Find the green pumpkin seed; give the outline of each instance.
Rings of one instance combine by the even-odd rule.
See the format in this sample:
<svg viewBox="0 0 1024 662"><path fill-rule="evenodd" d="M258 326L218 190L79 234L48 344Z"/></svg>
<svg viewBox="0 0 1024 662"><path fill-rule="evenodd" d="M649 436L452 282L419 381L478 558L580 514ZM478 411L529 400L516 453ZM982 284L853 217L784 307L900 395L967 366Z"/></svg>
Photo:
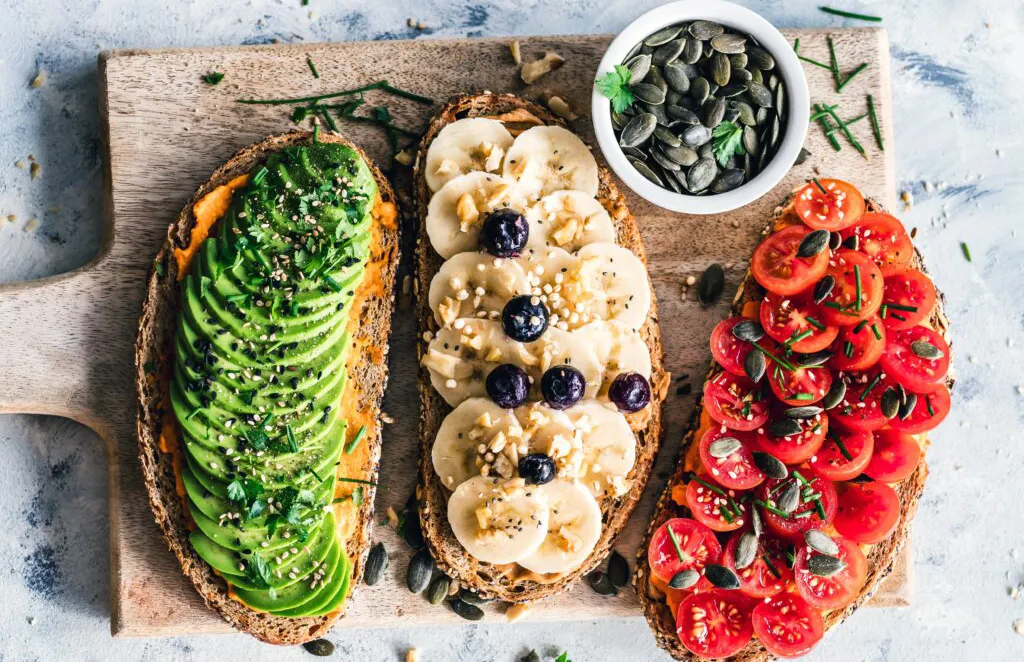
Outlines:
<svg viewBox="0 0 1024 662"><path fill-rule="evenodd" d="M805 541L809 547L821 554L834 556L838 554L840 550L837 544L828 535L817 529L809 529L804 536Z"/></svg>
<svg viewBox="0 0 1024 662"><path fill-rule="evenodd" d="M644 160L647 156L645 152L640 149L633 147L622 147L623 152L627 155L640 160Z"/></svg>
<svg viewBox="0 0 1024 662"><path fill-rule="evenodd" d="M764 330L760 323L754 320L746 319L736 324L732 330L732 334L738 339L750 342L756 342L762 339L765 334Z"/></svg>
<svg viewBox="0 0 1024 662"><path fill-rule="evenodd" d="M668 116L685 124L692 125L700 124L700 119L694 111L680 105L670 105L665 108Z"/></svg>
<svg viewBox="0 0 1024 662"><path fill-rule="evenodd" d="M781 135L781 123L778 116L772 118L770 133L770 138L769 143L772 149L775 149L778 145Z"/></svg>
<svg viewBox="0 0 1024 662"><path fill-rule="evenodd" d="M829 410L840 404L846 396L847 385L844 379L834 379L828 392L822 399L820 404L825 410Z"/></svg>
<svg viewBox="0 0 1024 662"><path fill-rule="evenodd" d="M664 108L664 104L655 105L642 102L637 105L641 105L644 111L655 116L656 123L665 126L669 125L670 121Z"/></svg>
<svg viewBox="0 0 1024 662"><path fill-rule="evenodd" d="M722 53L716 53L711 59L711 67L710 71L712 80L717 84L721 86L728 84L731 76L731 65L728 56Z"/></svg>
<svg viewBox="0 0 1024 662"><path fill-rule="evenodd" d="M746 69L749 60L748 55L744 52L730 55L730 61L731 65L734 70L741 69Z"/></svg>
<svg viewBox="0 0 1024 662"><path fill-rule="evenodd" d="M674 171L680 170L681 165L673 161L663 154L661 149L653 149L650 154L651 157L658 165L667 170Z"/></svg>
<svg viewBox="0 0 1024 662"><path fill-rule="evenodd" d="M656 139L665 145L672 147L678 147L682 145L682 140L666 127L660 126L656 126L653 134Z"/></svg>
<svg viewBox="0 0 1024 662"><path fill-rule="evenodd" d="M918 402L918 396L913 393L907 393L905 402L899 406L898 415L901 421L908 419L913 412Z"/></svg>
<svg viewBox="0 0 1024 662"><path fill-rule="evenodd" d="M641 113L636 116L624 127L620 136L620 145L627 147L636 147L645 142L653 135L654 130L657 125L657 119L652 113Z"/></svg>
<svg viewBox="0 0 1024 662"><path fill-rule="evenodd" d="M758 546L758 535L748 531L741 536L737 544L734 555L734 563L737 570L741 570L751 565L756 557Z"/></svg>
<svg viewBox="0 0 1024 662"><path fill-rule="evenodd" d="M750 514L752 526L752 531L756 537L760 538L763 532L763 521L758 508L750 508ZM783 465L783 469L785 469L785 465Z"/></svg>
<svg viewBox="0 0 1024 662"><path fill-rule="evenodd" d="M786 99L785 86L780 83L774 91L774 105L777 115L781 116L786 107Z"/></svg>
<svg viewBox="0 0 1024 662"><path fill-rule="evenodd" d="M664 28L659 30L643 40L642 44L652 47L656 47L661 46L675 39L683 29L682 26L677 25Z"/></svg>
<svg viewBox="0 0 1024 662"><path fill-rule="evenodd" d="M448 603L452 611L464 619L471 621L478 621L484 618L484 611L477 606L464 601L458 598L452 598Z"/></svg>
<svg viewBox="0 0 1024 662"><path fill-rule="evenodd" d="M821 229L813 231L806 235L800 243L797 252L797 256L803 258L807 258L815 256L822 252L828 247L830 235L829 231Z"/></svg>
<svg viewBox="0 0 1024 662"><path fill-rule="evenodd" d="M702 41L706 41L723 34L725 30L723 26L715 22L704 20L696 20L689 27L689 33L696 39Z"/></svg>
<svg viewBox="0 0 1024 662"><path fill-rule="evenodd" d="M936 360L941 358L945 355L940 349L926 340L918 340L911 343L910 347L913 353L919 357L929 360Z"/></svg>
<svg viewBox="0 0 1024 662"><path fill-rule="evenodd" d="M689 93L691 97L697 104L702 106L710 94L710 85L707 79L701 76L694 78L691 82Z"/></svg>
<svg viewBox="0 0 1024 662"><path fill-rule="evenodd" d="M681 138L683 144L690 147L697 147L707 144L711 138L711 130L702 125L698 124L688 128L682 133ZM712 171L711 176L707 178L706 183L701 188L709 184L714 175L714 171Z"/></svg>
<svg viewBox="0 0 1024 662"><path fill-rule="evenodd" d="M801 149L794 163L796 165L801 165L806 162L808 158L812 155L806 148L801 148ZM831 247L831 241L830 244Z"/></svg>
<svg viewBox="0 0 1024 662"><path fill-rule="evenodd" d="M659 87L648 83L638 83L631 86L630 89L638 100L654 105L659 105L663 104L665 100L666 92Z"/></svg>
<svg viewBox="0 0 1024 662"><path fill-rule="evenodd" d="M669 583L669 586L674 589L686 589L695 585L700 579L700 575L695 569L685 569L675 574L671 579Z"/></svg>
<svg viewBox="0 0 1024 662"><path fill-rule="evenodd" d="M652 64L659 67L662 67L678 58L683 51L687 40L685 39L675 39L660 46L655 50L652 56Z"/></svg>
<svg viewBox="0 0 1024 662"><path fill-rule="evenodd" d="M608 577L614 587L618 588L623 588L628 586L631 574L628 562L619 552L613 551L609 557L608 572Z"/></svg>
<svg viewBox="0 0 1024 662"><path fill-rule="evenodd" d="M685 190L679 182L676 176L682 172L678 170L663 169L661 173L663 176L662 178L675 193L682 194L686 194Z"/></svg>
<svg viewBox="0 0 1024 662"><path fill-rule="evenodd" d="M758 128L762 128L766 127L771 117L770 110L766 108L760 106L756 112L756 124Z"/></svg>
<svg viewBox="0 0 1024 662"><path fill-rule="evenodd" d="M596 570L586 575L586 579L592 590L600 595L607 596L613 596L617 594L617 590L606 573L600 570Z"/></svg>
<svg viewBox="0 0 1024 662"><path fill-rule="evenodd" d="M760 69L752 69L751 72L751 82L763 83L763 75Z"/></svg>
<svg viewBox="0 0 1024 662"><path fill-rule="evenodd" d="M744 148L748 154L755 154L759 152L760 143L755 130L750 126L744 126L742 134L742 142Z"/></svg>
<svg viewBox="0 0 1024 662"><path fill-rule="evenodd" d="M302 644L306 651L315 656L324 657L333 655L335 648L334 644L326 639L318 639Z"/></svg>
<svg viewBox="0 0 1024 662"><path fill-rule="evenodd" d="M742 443L734 437L723 437L716 440L710 444L708 451L712 457L723 459L728 457L742 448Z"/></svg>
<svg viewBox="0 0 1024 662"><path fill-rule="evenodd" d="M696 39L688 39L680 58L685 64L692 65L696 64L699 61L703 54L703 47L701 42Z"/></svg>
<svg viewBox="0 0 1024 662"><path fill-rule="evenodd" d="M677 147L662 147L662 153L672 161L684 167L688 167L694 164L699 158L696 151L686 146L681 146Z"/></svg>
<svg viewBox="0 0 1024 662"><path fill-rule="evenodd" d="M703 124L709 129L713 129L719 125L723 120L726 109L726 103L725 99L718 98L705 105L705 120Z"/></svg>
<svg viewBox="0 0 1024 662"><path fill-rule="evenodd" d="M724 33L711 38L710 43L713 49L719 53L724 54L735 54L744 53L746 46L746 38L741 35L730 33Z"/></svg>
<svg viewBox="0 0 1024 662"><path fill-rule="evenodd" d="M755 113L751 105L743 101L736 100L732 102L739 113L738 120L744 125L748 127L752 127L756 125ZM744 92L746 89L744 86Z"/></svg>
<svg viewBox="0 0 1024 662"><path fill-rule="evenodd" d="M641 81L647 76L651 69L652 56L644 54L640 54L627 61L625 66L630 70L631 74L630 81Z"/></svg>
<svg viewBox="0 0 1024 662"><path fill-rule="evenodd" d="M780 480L787 478L789 474L786 465L771 455L767 453L759 451L754 451L752 455L755 464L767 477Z"/></svg>
<svg viewBox="0 0 1024 662"><path fill-rule="evenodd" d="M485 597L481 596L477 593L465 588L459 590L458 598L464 602L475 605L483 605L492 602L494 598Z"/></svg>
<svg viewBox="0 0 1024 662"><path fill-rule="evenodd" d="M714 179L717 174L718 169L715 160L710 157L703 157L695 164L691 168L687 175L687 184L689 189L693 192L700 191L708 187ZM717 265L712 265L717 267L718 271L721 272L721 267Z"/></svg>
<svg viewBox="0 0 1024 662"><path fill-rule="evenodd" d="M712 184L710 190L715 193L723 193L733 190L741 185L744 180L744 171L734 168L728 168L720 173L715 179Z"/></svg>
<svg viewBox="0 0 1024 662"><path fill-rule="evenodd" d="M663 75L670 88L680 93L687 93L690 87L690 79L687 77L685 68L679 62L672 62L664 67L663 71Z"/></svg>
<svg viewBox="0 0 1024 662"><path fill-rule="evenodd" d="M770 90L762 84L753 80L748 84L747 93L751 100L758 106L764 108L772 107L772 94Z"/></svg>
<svg viewBox="0 0 1024 662"><path fill-rule="evenodd" d="M702 275L698 283L697 291L700 302L704 305L709 305L718 300L724 289L724 270L720 264L714 263L709 266ZM702 159L691 169L688 178L688 183L695 169L705 160ZM704 187L695 187L691 185L690 190L697 190Z"/></svg>
<svg viewBox="0 0 1024 662"><path fill-rule="evenodd" d="M815 367L823 365L829 361L835 354L827 349L809 354L801 354L796 357L795 362L799 367Z"/></svg>
<svg viewBox="0 0 1024 662"><path fill-rule="evenodd" d="M879 407L881 412L887 419L891 419L897 416L901 404L899 394L892 386L886 388L881 397L879 403Z"/></svg>
<svg viewBox="0 0 1024 662"><path fill-rule="evenodd" d="M819 554L809 558L807 564L811 573L817 576L824 577L830 577L836 575L847 567L847 564L836 556L824 554Z"/></svg>
<svg viewBox="0 0 1024 662"><path fill-rule="evenodd" d="M768 71L774 69L775 65L775 59L769 52L759 46L754 45L747 47L746 52L753 67L763 71Z"/></svg>
<svg viewBox="0 0 1024 662"><path fill-rule="evenodd" d="M384 543L378 542L371 549L367 557L363 578L364 582L370 586L376 585L382 577L389 564L389 559Z"/></svg>
<svg viewBox="0 0 1024 662"><path fill-rule="evenodd" d="M735 572L725 566L714 564L707 564L704 569L704 576L716 587L725 589L734 590L740 588L740 582L738 577Z"/></svg>
<svg viewBox="0 0 1024 662"><path fill-rule="evenodd" d="M785 410L783 413L788 418L801 420L804 419L811 419L823 412L823 408L816 406L801 406L799 407L793 407Z"/></svg>
<svg viewBox="0 0 1024 662"><path fill-rule="evenodd" d="M769 434L776 437L786 437L801 434L802 428L798 422L792 419L786 418L782 418L771 422L766 429Z"/></svg>
<svg viewBox="0 0 1024 662"><path fill-rule="evenodd" d="M624 114L617 113L613 111L611 116L613 124L620 129L624 127L629 120L629 117Z"/></svg>
<svg viewBox="0 0 1024 662"><path fill-rule="evenodd" d="M836 282L834 277L830 275L825 275L815 286L813 293L813 297L814 303L819 304L825 300L834 289Z"/></svg>
<svg viewBox="0 0 1024 662"><path fill-rule="evenodd" d="M423 549L416 553L409 562L407 573L407 586L411 592L418 594L423 592L429 586L434 569L434 561L427 549Z"/></svg>
<svg viewBox="0 0 1024 662"><path fill-rule="evenodd" d="M438 605L447 597L451 584L451 579L443 574L439 574L430 584L427 591L427 596L428 600L431 604Z"/></svg>
<svg viewBox="0 0 1024 662"><path fill-rule="evenodd" d="M633 167L643 176L654 183L662 186L664 185L660 177L644 162L638 159L627 158Z"/></svg>
<svg viewBox="0 0 1024 662"><path fill-rule="evenodd" d="M774 499L776 508L788 515L794 512L800 504L800 488L798 483L794 481L789 483Z"/></svg>

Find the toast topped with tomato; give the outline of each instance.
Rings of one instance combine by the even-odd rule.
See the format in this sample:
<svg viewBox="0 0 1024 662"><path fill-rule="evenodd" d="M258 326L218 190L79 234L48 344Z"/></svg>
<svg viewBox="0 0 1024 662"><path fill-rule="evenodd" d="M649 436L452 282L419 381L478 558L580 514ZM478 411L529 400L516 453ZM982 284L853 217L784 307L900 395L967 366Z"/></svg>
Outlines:
<svg viewBox="0 0 1024 662"><path fill-rule="evenodd" d="M845 181L816 178L795 191L769 221L734 300L731 317L718 324L711 337L712 363L674 474L661 496L638 557L637 587L642 606L659 644L678 659L723 658L749 660L799 656L811 650L824 633L869 599L889 572L907 534L925 482L927 435L949 413L951 384L949 326L940 298L904 226Z"/></svg>

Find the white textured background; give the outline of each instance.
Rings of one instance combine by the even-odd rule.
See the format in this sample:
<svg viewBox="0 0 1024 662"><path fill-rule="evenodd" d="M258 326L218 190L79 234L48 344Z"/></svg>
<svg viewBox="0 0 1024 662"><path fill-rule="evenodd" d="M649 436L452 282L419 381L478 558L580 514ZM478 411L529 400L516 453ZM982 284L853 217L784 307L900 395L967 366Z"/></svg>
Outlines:
<svg viewBox="0 0 1024 662"><path fill-rule="evenodd" d="M835 0L834 5L884 15L892 45L898 190L912 192L915 206L900 216L919 229L918 240L946 296L955 326L959 376L952 414L935 437L930 456L932 472L914 531L917 596L913 607L902 610L861 610L816 650L813 660L1023 660L1024 637L1014 633L1013 622L1024 617L1024 599L1013 600L1009 588L1024 582L1024 498L1024 405L1024 243L1015 230L1023 224L1024 5L1018 0L914 0L907 2ZM16 215L15 223L0 224L0 283L64 272L88 261L99 248L101 185L95 58L100 49L252 43L537 34L614 32L656 2L649 0L499 0L460 4L431 0L348 1L302 0L185 0L163 3L152 0L1 0L0 11L0 216ZM104 461L99 438L72 422L42 417L0 417L0 660L312 660L302 649L275 649L243 636L114 641L108 634L108 539ZM474 625L461 628L334 632L337 661L400 660L408 647L419 647L424 661L514 661L531 648L551 657L566 649L574 661L662 660L644 621L637 619L567 624ZM850 24L818 12L811 0L745 2L781 27L808 27ZM44 170L36 182L14 164L32 154L39 156ZM7 337L0 319L0 358L28 339ZM48 73L47 83L36 91L28 86L40 67ZM405 25L410 16L426 22L428 30L414 32ZM962 258L959 241L969 241L974 263ZM34 216L42 221L35 234L21 229Z"/></svg>

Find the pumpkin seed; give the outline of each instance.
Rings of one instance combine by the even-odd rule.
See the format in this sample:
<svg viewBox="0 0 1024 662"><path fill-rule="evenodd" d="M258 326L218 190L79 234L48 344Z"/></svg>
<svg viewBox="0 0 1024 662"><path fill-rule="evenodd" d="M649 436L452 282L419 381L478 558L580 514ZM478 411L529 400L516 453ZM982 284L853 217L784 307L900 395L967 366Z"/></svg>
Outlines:
<svg viewBox="0 0 1024 662"><path fill-rule="evenodd" d="M715 160L709 157L702 157L698 162L693 165L687 175L687 181L688 187L692 192L700 191L708 187L714 179L718 170ZM722 267L718 266L719 273Z"/></svg>
<svg viewBox="0 0 1024 662"><path fill-rule="evenodd" d="M751 565L756 557L758 546L758 535L748 531L741 536L737 544L734 555L734 564L738 571Z"/></svg>
<svg viewBox="0 0 1024 662"><path fill-rule="evenodd" d="M748 56L744 51L730 56L730 61L731 65L734 70L741 69L746 69L748 62Z"/></svg>
<svg viewBox="0 0 1024 662"><path fill-rule="evenodd" d="M755 130L750 126L744 126L742 136L743 147L748 154L754 154L759 151L760 143Z"/></svg>
<svg viewBox="0 0 1024 662"><path fill-rule="evenodd" d="M520 658L519 662L542 662L542 658L540 656L535 650L531 650L524 656Z"/></svg>
<svg viewBox="0 0 1024 662"><path fill-rule="evenodd" d="M772 149L776 148L781 137L781 122L777 116L772 118L769 143Z"/></svg>
<svg viewBox="0 0 1024 662"><path fill-rule="evenodd" d="M644 162L638 159L627 158L632 166L646 178L656 184L663 186L663 183L660 177Z"/></svg>
<svg viewBox="0 0 1024 662"><path fill-rule="evenodd" d="M794 512L800 503L800 488L798 482L794 481L786 485L781 492L774 498L775 502L775 507L788 515Z"/></svg>
<svg viewBox="0 0 1024 662"><path fill-rule="evenodd" d="M694 147L700 146L709 142L711 138L711 130L702 125L698 124L686 129L681 135L682 143L687 146ZM711 177L708 177L705 186L710 183L714 173L712 172Z"/></svg>
<svg viewBox="0 0 1024 662"><path fill-rule="evenodd" d="M859 236L855 234L852 234L843 241L842 246L849 249L854 250L859 250Z"/></svg>
<svg viewBox="0 0 1024 662"><path fill-rule="evenodd" d="M629 121L629 117L624 114L612 112L611 118L614 125L620 129L626 125Z"/></svg>
<svg viewBox="0 0 1024 662"><path fill-rule="evenodd" d="M609 558L608 571L608 577L614 587L619 588L623 588L628 586L630 578L630 570L628 562L619 552L613 551Z"/></svg>
<svg viewBox="0 0 1024 662"><path fill-rule="evenodd" d="M789 474L786 465L771 455L767 453L759 451L753 451L752 455L755 464L767 477L780 480L787 478Z"/></svg>
<svg viewBox="0 0 1024 662"><path fill-rule="evenodd" d="M913 393L907 393L905 402L899 406L898 415L901 420L906 420L913 413L918 401L918 396Z"/></svg>
<svg viewBox="0 0 1024 662"><path fill-rule="evenodd" d="M719 588L734 590L740 588L740 582L738 576L728 567L716 564L707 564L704 569L704 575L713 585Z"/></svg>
<svg viewBox="0 0 1024 662"><path fill-rule="evenodd" d="M464 602L476 605L482 605L493 601L493 598L485 597L481 596L477 593L465 588L459 590L458 598Z"/></svg>
<svg viewBox="0 0 1024 662"><path fill-rule="evenodd" d="M722 53L717 53L711 57L711 77L714 82L721 86L728 84L731 76L731 64L728 56Z"/></svg>
<svg viewBox="0 0 1024 662"><path fill-rule="evenodd" d="M738 120L744 125L748 127L752 127L756 125L756 120L754 111L752 106L746 102L737 100L732 102L739 113Z"/></svg>
<svg viewBox="0 0 1024 662"><path fill-rule="evenodd" d="M918 340L911 343L911 349L913 353L919 357L929 360L936 360L941 358L945 355L940 349L926 340Z"/></svg>
<svg viewBox="0 0 1024 662"><path fill-rule="evenodd" d="M812 155L806 148L801 148L801 149L794 163L796 165L801 165L806 162L808 158ZM830 244L831 247L831 241Z"/></svg>
<svg viewBox="0 0 1024 662"><path fill-rule="evenodd" d="M763 83L763 75L760 69L754 69L750 71L752 76L751 81L759 83Z"/></svg>
<svg viewBox="0 0 1024 662"><path fill-rule="evenodd" d="M719 125L723 120L726 108L726 103L725 99L719 98L705 105L705 120L703 124L709 129L713 129Z"/></svg>
<svg viewBox="0 0 1024 662"><path fill-rule="evenodd" d="M677 147L663 147L662 151L667 158L680 165L688 167L694 164L699 159L696 151L686 146L681 146Z"/></svg>
<svg viewBox="0 0 1024 662"><path fill-rule="evenodd" d="M315 656L324 657L333 655L335 648L334 644L326 639L321 638L304 643L303 646L307 652Z"/></svg>
<svg viewBox="0 0 1024 662"><path fill-rule="evenodd" d="M797 421L789 418L781 418L771 422L767 427L767 430L770 435L777 437L786 437L801 434L802 428Z"/></svg>
<svg viewBox="0 0 1024 662"><path fill-rule="evenodd" d="M647 83L638 83L631 86L630 89L638 100L654 105L659 105L664 103L666 94L660 87Z"/></svg>
<svg viewBox="0 0 1024 662"><path fill-rule="evenodd" d="M772 103L772 94L770 90L760 83L753 80L748 83L747 92L752 101L757 105L763 108L771 107Z"/></svg>
<svg viewBox="0 0 1024 662"><path fill-rule="evenodd" d="M742 85L742 91L746 91L746 84L752 80L752 75L747 69L739 68L734 65L732 67L730 82L730 86L738 86Z"/></svg>
<svg viewBox="0 0 1024 662"><path fill-rule="evenodd" d="M670 105L666 107L666 111L669 117L689 125L695 125L700 124L700 119L694 111L679 105Z"/></svg>
<svg viewBox="0 0 1024 662"><path fill-rule="evenodd" d="M754 320L746 319L735 325L732 330L732 334L738 339L750 342L756 342L762 339L765 334L764 330L760 323Z"/></svg>
<svg viewBox="0 0 1024 662"><path fill-rule="evenodd" d="M728 168L720 173L715 179L711 186L711 191L715 193L723 193L735 189L743 183L744 179L744 171L734 168ZM726 165L733 164L732 159Z"/></svg>
<svg viewBox="0 0 1024 662"><path fill-rule="evenodd" d="M721 459L726 458L742 448L742 443L734 437L723 437L711 443L708 450L712 457Z"/></svg>
<svg viewBox="0 0 1024 662"><path fill-rule="evenodd" d="M664 126L668 126L671 120L668 117L663 104L655 105L642 102L640 104L644 111L655 116L656 123Z"/></svg>
<svg viewBox="0 0 1024 662"><path fill-rule="evenodd" d="M801 354L796 357L795 362L799 367L814 367L823 365L829 361L834 356L833 352L826 350L822 350L809 354Z"/></svg>
<svg viewBox="0 0 1024 662"><path fill-rule="evenodd" d="M758 128L762 128L766 126L770 118L770 113L769 109L760 106L756 112L756 125ZM748 88L749 91L749 85Z"/></svg>
<svg viewBox="0 0 1024 662"><path fill-rule="evenodd" d="M696 39L688 39L684 47L683 53L681 54L680 58L685 64L694 65L699 61L703 54L703 47L701 42Z"/></svg>
<svg viewBox="0 0 1024 662"><path fill-rule="evenodd" d="M709 305L718 300L722 293L724 288L724 270L720 264L714 263L707 267L699 280L697 291L700 302L704 305ZM691 176L703 160L697 163L690 171ZM691 184L690 190L697 190Z"/></svg>
<svg viewBox="0 0 1024 662"><path fill-rule="evenodd" d="M839 547L828 535L817 529L809 529L804 536L805 541L809 547L821 554L836 556L839 552Z"/></svg>
<svg viewBox="0 0 1024 662"><path fill-rule="evenodd" d="M586 577L588 583L594 592L604 596L613 596L617 594L617 589L612 583L610 579L606 573L600 570L596 570L589 573Z"/></svg>
<svg viewBox="0 0 1024 662"><path fill-rule="evenodd" d="M363 578L365 583L370 586L376 585L380 580L389 564L389 559L384 543L378 542L371 549L367 557Z"/></svg>
<svg viewBox="0 0 1024 662"><path fill-rule="evenodd" d="M647 76L651 69L652 56L644 54L640 54L627 61L625 66L631 71L631 81L641 81Z"/></svg>
<svg viewBox="0 0 1024 662"><path fill-rule="evenodd" d="M665 44L675 39L683 29L682 26L674 25L661 29L644 39L642 44L652 47L657 47Z"/></svg>
<svg viewBox="0 0 1024 662"><path fill-rule="evenodd" d="M830 234L828 230L820 229L811 232L805 236L798 246L797 257L806 258L816 256L827 248L829 243Z"/></svg>
<svg viewBox="0 0 1024 662"><path fill-rule="evenodd" d="M407 586L411 592L418 594L423 592L428 586L431 580L434 568L434 561L427 549L422 549L413 556L409 563L407 574Z"/></svg>
<svg viewBox="0 0 1024 662"><path fill-rule="evenodd" d="M677 147L682 145L682 140L666 127L660 126L656 126L653 136L662 143L668 146Z"/></svg>
<svg viewBox="0 0 1024 662"><path fill-rule="evenodd" d="M834 288L836 283L835 279L832 275L827 275L816 283L813 293L813 297L814 303L819 304L827 298Z"/></svg>
<svg viewBox="0 0 1024 662"><path fill-rule="evenodd" d="M402 529L402 537L412 550L419 550L425 547L425 543L422 532L421 523L415 510L407 513Z"/></svg>
<svg viewBox="0 0 1024 662"><path fill-rule="evenodd" d="M696 39L702 41L706 41L723 34L725 30L723 26L715 22L704 20L696 20L689 27L689 33Z"/></svg>
<svg viewBox="0 0 1024 662"><path fill-rule="evenodd" d="M746 38L741 35L732 33L724 33L711 38L710 43L712 48L722 54L734 54L743 53L746 48Z"/></svg>
<svg viewBox="0 0 1024 662"><path fill-rule="evenodd" d="M662 73L661 68L657 67L652 67L646 77L644 78L644 82L653 85L657 87L667 94L668 88L667 82Z"/></svg>
<svg viewBox="0 0 1024 662"><path fill-rule="evenodd" d="M753 45L746 48L746 54L748 55L750 63L756 68L763 71L768 71L774 69L775 65L775 59L771 54L760 46Z"/></svg>
<svg viewBox="0 0 1024 662"><path fill-rule="evenodd" d="M683 38L681 39L675 39L666 43L655 50L652 56L652 64L656 66L662 67L678 58L683 51L687 40Z"/></svg>
<svg viewBox="0 0 1024 662"><path fill-rule="evenodd" d="M783 412L786 417L793 419L810 419L822 413L823 409L817 406L801 406L787 409Z"/></svg>
<svg viewBox="0 0 1024 662"><path fill-rule="evenodd" d="M620 138L620 145L627 147L636 147L645 142L651 137L657 124L657 119L652 113L640 113L632 119L623 129Z"/></svg>
<svg viewBox="0 0 1024 662"><path fill-rule="evenodd" d="M686 192L675 175L679 174L682 171L676 171L665 169L661 172L664 175L663 180L674 192L681 194L685 194Z"/></svg>
<svg viewBox="0 0 1024 662"><path fill-rule="evenodd" d="M667 170L676 171L681 169L681 165L673 161L663 154L661 149L653 149L651 152L651 157L658 165Z"/></svg>
<svg viewBox="0 0 1024 662"><path fill-rule="evenodd" d="M901 404L899 394L892 386L886 388L881 397L879 403L879 407L881 412L887 419L891 419L897 416Z"/></svg>
<svg viewBox="0 0 1024 662"><path fill-rule="evenodd" d="M700 580L700 575L695 569L685 569L675 574L671 579L669 583L669 586L674 589L686 589L695 585Z"/></svg>
<svg viewBox="0 0 1024 662"><path fill-rule="evenodd" d="M484 611L477 606L464 601L458 598L453 598L447 602L451 609L458 615L464 619L471 621L478 621L484 618Z"/></svg>
<svg viewBox="0 0 1024 662"><path fill-rule="evenodd" d="M750 514L752 525L752 533L759 538L763 532L763 521L758 508L750 508ZM785 465L783 465L783 469L785 469Z"/></svg>
<svg viewBox="0 0 1024 662"><path fill-rule="evenodd" d="M626 62L636 55L641 53L645 45L642 41L633 47L627 54L624 59Z"/></svg>
<svg viewBox="0 0 1024 662"><path fill-rule="evenodd" d="M780 83L774 91L774 105L777 115L781 115L786 107L786 103L785 86Z"/></svg>
<svg viewBox="0 0 1024 662"><path fill-rule="evenodd" d="M689 93L692 99L700 106L702 106L710 94L710 85L707 79L702 76L698 76L692 80L689 90Z"/></svg>
<svg viewBox="0 0 1024 662"><path fill-rule="evenodd" d="M824 554L819 554L809 558L807 563L809 571L816 576L825 577L830 577L836 575L847 567L847 564L836 556Z"/></svg>
<svg viewBox="0 0 1024 662"><path fill-rule="evenodd" d="M670 88L680 93L686 93L690 87L690 80L686 73L685 69L679 62L672 62L664 67L663 71L663 75Z"/></svg>
<svg viewBox="0 0 1024 662"><path fill-rule="evenodd" d="M646 154L641 150L637 148L633 147L623 147L623 152L627 155L637 159L642 160L646 158Z"/></svg>
<svg viewBox="0 0 1024 662"><path fill-rule="evenodd" d="M710 141L698 147L698 153L701 158L706 158L710 159L714 157L713 149L713 145Z"/></svg>
<svg viewBox="0 0 1024 662"><path fill-rule="evenodd" d="M845 380L841 379L834 379L829 390L823 398L820 404L825 410L829 410L840 404L846 396L847 388Z"/></svg>
<svg viewBox="0 0 1024 662"><path fill-rule="evenodd" d="M449 589L451 585L451 580L447 575L439 574L430 584L427 591L427 596L428 600L431 604L438 605L447 597Z"/></svg>

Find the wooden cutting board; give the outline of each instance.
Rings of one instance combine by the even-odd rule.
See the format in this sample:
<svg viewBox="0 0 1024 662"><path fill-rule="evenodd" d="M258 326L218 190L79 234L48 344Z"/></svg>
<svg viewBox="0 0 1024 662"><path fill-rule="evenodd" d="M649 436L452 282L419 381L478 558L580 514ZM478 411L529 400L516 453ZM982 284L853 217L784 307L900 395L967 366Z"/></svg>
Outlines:
<svg viewBox="0 0 1024 662"><path fill-rule="evenodd" d="M167 635L229 631L225 623L205 608L161 538L146 501L136 455L132 354L145 278L169 224L198 185L237 150L270 134L290 130L289 106L240 106L235 99L310 95L354 87L385 78L395 85L441 100L462 91L513 91L535 99L556 92L582 114L573 127L594 144L588 119L591 84L609 36L522 38L523 57L530 61L553 49L566 58L566 65L528 89L519 80L504 39L277 45L207 49L105 52L98 57L106 175L104 248L98 258L75 272L31 283L0 286L0 314L7 343L0 359L0 412L64 415L91 427L105 441L109 464L112 632L120 636ZM626 192L643 232L660 307L667 366L676 377L689 374L694 393L686 396L669 395L665 444L644 499L616 547L631 560L655 501L675 460L679 442L709 360L708 336L725 312L729 295L709 310L679 291L682 283L714 261L725 264L729 290L737 284L760 231L772 209L793 187L816 171L849 180L893 209L895 202L888 37L879 29L832 30L840 63L870 65L842 93L842 116L864 113L865 94L874 94L888 151L877 151L866 122L855 129L869 153L867 160L848 147L835 154L817 127L811 127L807 144L814 157L792 171L777 189L749 207L719 216L701 217L667 213ZM377 508L381 522L389 505L399 511L415 486L418 405L411 301L402 295L392 332L391 377L384 408L396 421L386 428ZM340 628L461 622L453 613L405 590L404 580L409 551L390 525L377 525L373 538L384 541L392 557L387 578L375 587L360 587ZM589 619L638 615L633 591L604 599L582 585L531 610L531 619ZM872 604L892 607L909 603L911 567L906 553ZM386 168L392 160L385 136L375 126L343 123L342 130ZM389 105L398 125L420 129L431 111L411 101L378 97L375 91L368 98ZM826 30L788 30L787 37L801 39L800 53L827 62ZM838 103L829 71L807 66L813 101ZM222 83L214 87L201 82L200 76L212 70L226 73ZM314 80L306 63L309 55L322 76ZM409 175L398 168L399 187Z"/></svg>

